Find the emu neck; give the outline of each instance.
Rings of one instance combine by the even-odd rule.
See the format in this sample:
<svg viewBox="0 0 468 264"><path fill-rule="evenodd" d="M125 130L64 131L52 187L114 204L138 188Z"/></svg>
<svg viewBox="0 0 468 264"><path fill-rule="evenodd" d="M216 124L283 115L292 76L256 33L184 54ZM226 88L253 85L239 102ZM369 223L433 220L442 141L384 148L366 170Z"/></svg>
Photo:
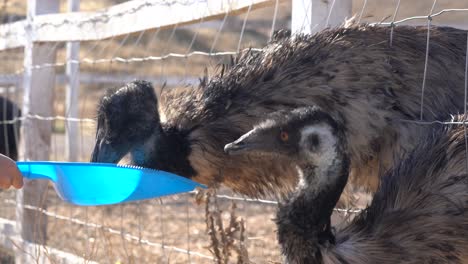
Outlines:
<svg viewBox="0 0 468 264"><path fill-rule="evenodd" d="M280 206L277 216L278 238L281 248L289 263L322 263L322 249L335 245L335 237L331 230L331 215L336 204L344 188L348 177L349 165L348 157L341 151L336 151L337 155L333 159L328 162L329 166L320 168L310 163L302 163L298 165L301 172L301 184L295 195L285 204ZM328 175L329 179L319 177L327 177Z"/></svg>
<svg viewBox="0 0 468 264"><path fill-rule="evenodd" d="M349 161L344 149L338 146L344 146L338 142L335 147L323 153L318 157L312 155L308 157L311 160L305 160L298 165L301 175L300 179L301 183L299 187L297 195L291 201L291 208L295 213L292 221L303 231L305 236L319 244L330 243L334 243L334 237L331 231L331 226L330 221L333 210L341 195L348 179L349 169Z"/></svg>
<svg viewBox="0 0 468 264"><path fill-rule="evenodd" d="M177 130L171 127L160 127L154 131L154 132L143 144L140 148L134 150L132 154L134 161L137 165L169 172L188 178L195 176L195 172L188 159L190 152L190 145L188 141L186 133Z"/></svg>

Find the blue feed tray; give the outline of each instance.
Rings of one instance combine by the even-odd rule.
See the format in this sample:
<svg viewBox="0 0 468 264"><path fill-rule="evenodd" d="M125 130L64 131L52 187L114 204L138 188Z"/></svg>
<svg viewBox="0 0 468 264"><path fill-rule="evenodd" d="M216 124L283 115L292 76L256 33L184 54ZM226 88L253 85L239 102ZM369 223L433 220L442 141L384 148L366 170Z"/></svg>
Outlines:
<svg viewBox="0 0 468 264"><path fill-rule="evenodd" d="M17 162L17 166L26 179L46 179L53 182L56 192L63 200L77 205L88 206L106 205L153 198L174 194L191 191L198 187L206 188L203 185L183 177L167 172L138 167L129 167L106 163L51 162L44 162Z"/></svg>

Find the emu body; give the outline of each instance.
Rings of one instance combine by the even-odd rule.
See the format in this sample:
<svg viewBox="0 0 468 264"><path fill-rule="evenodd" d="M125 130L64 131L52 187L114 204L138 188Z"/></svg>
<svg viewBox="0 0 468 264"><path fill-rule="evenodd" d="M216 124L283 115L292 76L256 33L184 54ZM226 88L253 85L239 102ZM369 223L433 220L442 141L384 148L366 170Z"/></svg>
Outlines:
<svg viewBox="0 0 468 264"><path fill-rule="evenodd" d="M199 86L179 91L166 90L160 97L159 104L153 92L139 94L136 90L149 85L142 82L131 83L121 89L113 90L104 97L98 113L99 120L96 146L94 150L92 161L107 162L117 162L127 154L127 163L170 171L206 184L222 183L239 192L252 196L286 193L296 184L297 172L290 164L266 157L253 160L247 155L230 157L223 152L223 146L247 132L267 114L282 109L292 109L303 106L318 106L328 113L342 126L349 145L351 165L351 178L358 186L377 187L379 168L386 169L401 152L412 149L423 128L399 120L420 120L421 97L425 60L427 29L423 27L410 27L400 26L395 28L392 45L389 44L390 28L363 26L327 30L313 36L305 35L277 39L268 44L261 52L247 52L241 55L233 65ZM465 62L466 32L458 29L432 27L423 108L423 120L446 120L450 114L462 112Z"/></svg>
<svg viewBox="0 0 468 264"><path fill-rule="evenodd" d="M20 131L20 121L13 123L8 123L21 116L21 111L16 104L7 98L0 96L0 122L6 122L0 124L0 153L10 157L11 159L16 160L18 159L18 146Z"/></svg>
<svg viewBox="0 0 468 264"><path fill-rule="evenodd" d="M450 165L466 162L463 126L438 128L402 160L395 163L394 167L382 177L382 182L370 206L353 220L349 225L333 233L330 223L331 214L345 186L349 173L349 154L343 128L326 113L316 108L300 108L288 113L280 113L257 126L252 130L234 142L226 145L225 151L232 154L249 153L283 158L297 165L300 171L300 183L294 193L279 208L276 221L278 228L278 239L288 264L331 263L468 263L468 175L466 171L452 172Z"/></svg>

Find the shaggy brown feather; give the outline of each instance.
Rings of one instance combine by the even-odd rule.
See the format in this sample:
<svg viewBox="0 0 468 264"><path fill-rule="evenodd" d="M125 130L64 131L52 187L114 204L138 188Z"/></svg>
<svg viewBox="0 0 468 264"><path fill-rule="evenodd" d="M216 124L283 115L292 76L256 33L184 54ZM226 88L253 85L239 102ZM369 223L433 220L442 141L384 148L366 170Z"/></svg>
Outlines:
<svg viewBox="0 0 468 264"><path fill-rule="evenodd" d="M221 153L223 145L237 138L267 113L280 109L288 109L308 105L319 105L345 126L351 153L353 180L359 185L369 185L374 191L378 183L377 178L379 167L387 168L395 154L402 149L410 150L422 129L397 120L403 119L418 120L420 113L421 88L423 77L426 36L426 27L397 27L394 32L393 46L389 46L389 28L358 26L324 31L314 36L300 36L278 40L265 47L262 53L246 53L222 76L214 76L206 87L195 88L174 96L170 93L164 94L166 103L160 107L169 125L186 128L199 125L189 136L194 143L189 158L197 174L196 179L205 183L212 182L220 173L224 183L236 190L251 195L261 195L267 192L287 191L294 184L295 172L288 166L278 162L251 160L247 157L228 158ZM464 55L466 44L466 35L464 31L448 28L435 28L431 30L430 48L424 105L424 120L444 120L452 113L459 113L463 108L463 97Z"/></svg>
<svg viewBox="0 0 468 264"><path fill-rule="evenodd" d="M423 139L419 145L382 177L383 181L370 206L350 224L336 234L336 246L330 249L324 249L324 263L340 263L339 258L348 258L350 263L467 263L468 255L468 177L465 165L468 158L465 149L465 134L463 125L453 125L435 128L433 133ZM468 117L457 116L454 121L468 121Z"/></svg>
<svg viewBox="0 0 468 264"><path fill-rule="evenodd" d="M302 106L316 105L327 111L343 126L350 146L352 170L352 180L359 186L377 187L379 168L388 168L392 161L401 151L412 149L423 128L398 120L405 119L419 119L421 91L425 61L426 27L395 27L392 46L389 46L390 28L365 26L352 27L326 30L313 36L303 35L276 39L260 52L245 52L233 65L200 86L175 92L167 89L162 93L158 107L162 128L148 143L154 146L143 155L148 160L134 159L132 163L179 173L194 171L182 175L206 184L223 183L238 192L257 197L267 194L288 193L295 184L296 172L289 164L268 159L254 160L247 156L229 157L223 153L223 146L245 133L266 114L282 109L291 109ZM460 113L463 108L463 96L466 38L466 31L449 28L433 27L431 31L430 47L424 104L424 120L446 120L450 113ZM185 145L178 155L154 154L159 149L170 150L175 141ZM104 154L97 161L107 161ZM186 168L187 161L192 168ZM147 114L142 109L140 115Z"/></svg>

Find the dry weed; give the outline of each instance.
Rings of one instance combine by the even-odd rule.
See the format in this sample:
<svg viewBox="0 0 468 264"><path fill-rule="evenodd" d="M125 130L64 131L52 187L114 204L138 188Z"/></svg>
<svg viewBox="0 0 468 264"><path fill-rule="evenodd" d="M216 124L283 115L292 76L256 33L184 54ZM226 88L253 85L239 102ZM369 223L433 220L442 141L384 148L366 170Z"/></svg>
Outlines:
<svg viewBox="0 0 468 264"><path fill-rule="evenodd" d="M246 245L245 225L244 220L236 215L236 203L232 201L229 209L225 211L221 210L216 195L216 189L210 189L208 190L199 192L196 198L198 203L205 203L205 209L206 231L210 238L210 242L209 249L215 258L215 263L220 264L225 264L230 263L230 259L235 260L235 263L240 264L251 263Z"/></svg>

